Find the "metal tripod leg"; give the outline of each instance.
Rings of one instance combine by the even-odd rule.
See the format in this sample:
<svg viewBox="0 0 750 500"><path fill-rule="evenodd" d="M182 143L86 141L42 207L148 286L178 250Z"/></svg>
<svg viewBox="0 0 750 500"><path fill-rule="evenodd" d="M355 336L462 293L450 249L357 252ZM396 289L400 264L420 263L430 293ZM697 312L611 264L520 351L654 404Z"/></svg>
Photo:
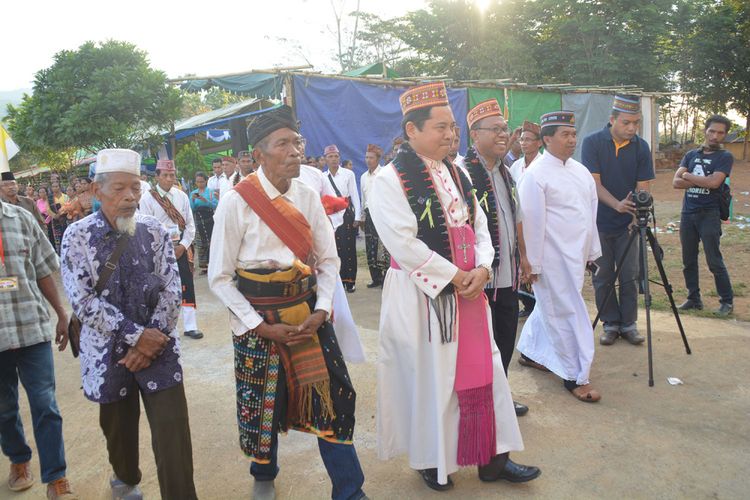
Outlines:
<svg viewBox="0 0 750 500"><path fill-rule="evenodd" d="M661 248L649 227L646 232L659 273L662 281L662 285L664 288L669 300L671 308L684 344L686 354L691 354L691 350L685 333L677 307L673 297L672 287L668 280L663 264L661 250Z"/></svg>
<svg viewBox="0 0 750 500"><path fill-rule="evenodd" d="M642 279L641 286L643 291L646 314L647 351L648 353L648 383L650 387L654 387L653 370L653 361L652 340L651 319L650 315L651 305L651 299L648 274L648 256L646 244L646 236L647 226L639 226L639 246L642 260L641 264L642 268Z"/></svg>
<svg viewBox="0 0 750 500"><path fill-rule="evenodd" d="M604 301L601 306L601 310L597 309L597 314L592 324L592 328L594 331L601 316L601 311L604 310L615 291L615 286L622 272L624 262L627 257L633 243L638 235L638 231L633 231L629 239L625 250L620 259L616 264L616 273L611 282L607 286L608 291Z"/></svg>

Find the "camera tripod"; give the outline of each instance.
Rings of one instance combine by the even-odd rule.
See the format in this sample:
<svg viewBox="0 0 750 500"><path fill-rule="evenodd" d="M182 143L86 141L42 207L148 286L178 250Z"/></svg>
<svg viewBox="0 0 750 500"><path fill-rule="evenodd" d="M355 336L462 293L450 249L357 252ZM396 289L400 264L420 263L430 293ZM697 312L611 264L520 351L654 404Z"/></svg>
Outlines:
<svg viewBox="0 0 750 500"><path fill-rule="evenodd" d="M639 210L637 214L637 230L632 232L629 239L624 253L616 265L617 271L609 285L607 295L602 306L603 310L614 293L616 283L622 272L622 266L636 239L638 236L641 261L640 265L641 271L639 278L640 289L643 294L646 311L646 323L649 383L650 388L654 386L653 371L653 359L651 321L651 297L649 285L650 282L663 287L666 293L687 354L691 355L691 350L680 319L679 313L672 294L672 287L669 283L662 261L663 251L648 225L649 219L649 210ZM649 281L648 268L648 263L647 240L652 251L662 282ZM599 310L591 326L594 330L602 314Z"/></svg>

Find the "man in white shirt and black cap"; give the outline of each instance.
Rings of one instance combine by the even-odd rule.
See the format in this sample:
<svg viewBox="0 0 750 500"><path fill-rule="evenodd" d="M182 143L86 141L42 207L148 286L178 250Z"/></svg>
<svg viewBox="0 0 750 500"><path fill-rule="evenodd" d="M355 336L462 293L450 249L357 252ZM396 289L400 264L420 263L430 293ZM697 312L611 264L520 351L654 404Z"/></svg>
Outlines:
<svg viewBox="0 0 750 500"><path fill-rule="evenodd" d="M140 209L143 214L155 216L170 234L173 242L182 284L182 311L184 334L194 339L199 339L203 337L203 333L198 329L196 314L196 300L193 276L194 268L194 257L193 242L195 235L195 223L187 194L175 187L176 177L176 168L173 160L158 160L157 165L157 186L149 192L143 194L140 200Z"/></svg>
<svg viewBox="0 0 750 500"><path fill-rule="evenodd" d="M357 273L356 238L361 217L360 212L361 208L359 194L357 187L355 174L350 170L340 167L340 152L335 144L326 147L324 153L328 169L324 172L335 191L337 196L349 198L349 205L346 209L331 215L331 220L335 229L336 244L339 257L341 261L340 276L348 293L354 293Z"/></svg>
<svg viewBox="0 0 750 500"><path fill-rule="evenodd" d="M238 422L241 448L253 461L250 471L255 480L253 499L275 499L274 481L278 473L278 433L292 429L316 435L321 456L333 486L333 499L365 499L362 489L364 477L352 442L356 396L334 331L329 319L339 263L333 230L320 201L320 195L296 179L300 172L301 140L291 108L284 106L259 116L248 128L248 138L260 167L226 194L216 211L208 278L212 290L229 309L234 347Z"/></svg>

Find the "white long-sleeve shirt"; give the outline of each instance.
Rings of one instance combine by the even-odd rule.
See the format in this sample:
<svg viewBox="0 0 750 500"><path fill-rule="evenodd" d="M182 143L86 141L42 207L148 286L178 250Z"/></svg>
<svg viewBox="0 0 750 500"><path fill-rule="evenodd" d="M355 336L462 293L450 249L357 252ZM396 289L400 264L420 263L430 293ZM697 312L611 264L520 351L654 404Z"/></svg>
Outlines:
<svg viewBox="0 0 750 500"><path fill-rule="evenodd" d="M298 179L306 185L310 187L321 196L327 195L335 197L336 194L326 175L324 175L318 168L303 164L300 167L300 173Z"/></svg>
<svg viewBox="0 0 750 500"><path fill-rule="evenodd" d="M219 175L215 174L209 177L207 181L207 187L212 190L218 193L219 191L220 184L220 180L223 175L223 173Z"/></svg>
<svg viewBox="0 0 750 500"><path fill-rule="evenodd" d="M231 189L221 200L215 213L208 276L209 285L214 293L231 311L230 325L235 335L241 335L257 327L263 319L236 287L232 279L237 269L289 269L298 258L249 206L237 191ZM340 264L336 248L334 232L321 204L320 195L297 179L293 179L289 189L284 193L280 193L267 178L260 167L256 173L263 189L272 200L281 196L293 204L304 216L310 224L313 237L313 256L310 264L317 276L317 300L315 308L331 313L332 301Z"/></svg>
<svg viewBox="0 0 750 500"><path fill-rule="evenodd" d="M339 191L342 197L350 197L355 214L355 221L361 220L361 206L359 194L357 187L355 174L351 171L343 167L339 167L335 175L328 170L323 173L326 181L330 183L328 176L330 175ZM330 216L332 224L337 228L343 224L344 209Z"/></svg>
<svg viewBox="0 0 750 500"><path fill-rule="evenodd" d="M368 207L368 202L372 188L372 182L375 176L377 176L383 168L382 166L377 166L372 173L369 170L363 173L360 179L361 195L361 209L359 221L364 221L365 216L364 212Z"/></svg>
<svg viewBox="0 0 750 500"><path fill-rule="evenodd" d="M166 194L158 185L154 188L159 195L167 197L183 217L186 223L186 226L180 237L177 224L172 221L154 198L150 192L143 193L140 200L139 209L142 214L153 216L159 220L164 228L168 231L175 243L179 237L179 244L186 248L192 245L195 235L195 225L191 208L188 196L182 191L173 186Z"/></svg>

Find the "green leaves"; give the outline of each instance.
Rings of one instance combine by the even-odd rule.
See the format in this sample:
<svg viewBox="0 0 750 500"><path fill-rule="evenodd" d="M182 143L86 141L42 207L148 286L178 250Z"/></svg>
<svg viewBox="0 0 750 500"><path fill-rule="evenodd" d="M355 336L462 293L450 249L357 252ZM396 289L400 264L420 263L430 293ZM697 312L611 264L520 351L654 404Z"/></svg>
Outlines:
<svg viewBox="0 0 750 500"><path fill-rule="evenodd" d="M22 148L43 148L56 150L85 149L92 153L104 147L138 148L161 142L157 132L166 128L178 117L181 105L181 93L167 84L165 74L150 67L145 53L129 43L111 40L102 43L86 42L76 51L61 50L54 57L54 65L36 73L33 95L24 99L23 103L9 114L9 127Z"/></svg>

